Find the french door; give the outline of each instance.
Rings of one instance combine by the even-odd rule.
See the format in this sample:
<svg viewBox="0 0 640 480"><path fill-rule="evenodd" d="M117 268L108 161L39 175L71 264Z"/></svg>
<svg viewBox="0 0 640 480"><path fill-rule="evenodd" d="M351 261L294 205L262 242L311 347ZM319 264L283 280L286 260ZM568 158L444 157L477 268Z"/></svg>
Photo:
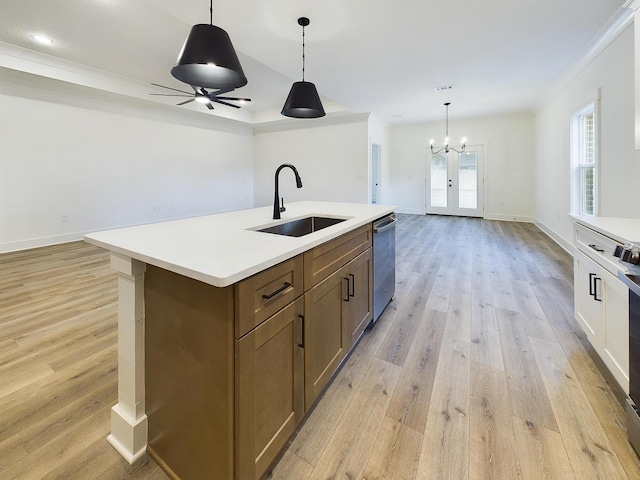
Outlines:
<svg viewBox="0 0 640 480"><path fill-rule="evenodd" d="M432 154L429 150L427 153L425 190L426 204L426 213L433 214L453 215L479 217L483 217L483 146L469 146L464 152L458 153L452 150L447 153Z"/></svg>

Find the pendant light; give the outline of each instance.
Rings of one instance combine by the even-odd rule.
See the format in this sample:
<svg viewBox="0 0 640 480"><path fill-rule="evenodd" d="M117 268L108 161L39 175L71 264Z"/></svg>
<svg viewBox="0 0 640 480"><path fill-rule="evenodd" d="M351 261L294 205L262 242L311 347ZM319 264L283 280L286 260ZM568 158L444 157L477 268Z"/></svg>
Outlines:
<svg viewBox="0 0 640 480"><path fill-rule="evenodd" d="M434 149L434 140L431 140L430 145L431 151L434 155L444 151L445 154L448 154L450 150L460 153L464 152L466 145L466 138L462 138L462 146L457 148L449 145L448 120L448 113L450 102L443 103L446 108L445 134L445 143L444 147Z"/></svg>
<svg viewBox="0 0 640 480"><path fill-rule="evenodd" d="M242 87L248 82L227 32L212 24L213 16L212 0L210 0L210 24L199 24L193 26L186 40L178 57L177 64L172 68L171 73L176 79L193 86L215 89L230 89Z"/></svg>
<svg viewBox="0 0 640 480"><path fill-rule="evenodd" d="M300 17L297 22L302 28L302 47L302 81L294 82L285 103L281 114L288 117L299 118L316 118L326 116L322 104L314 83L304 81L305 65L305 38L304 27L309 26L310 20L305 17Z"/></svg>

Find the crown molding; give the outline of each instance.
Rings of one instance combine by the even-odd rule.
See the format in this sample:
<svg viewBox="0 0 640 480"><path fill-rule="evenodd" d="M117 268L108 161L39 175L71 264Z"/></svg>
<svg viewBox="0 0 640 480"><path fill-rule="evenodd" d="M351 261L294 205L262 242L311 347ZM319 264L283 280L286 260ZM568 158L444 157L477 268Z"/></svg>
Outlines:
<svg viewBox="0 0 640 480"><path fill-rule="evenodd" d="M546 92L536 108L536 113L538 113L548 104L581 72L613 42L634 23L634 14L636 10L640 9L640 0L629 0L617 11L578 55L574 60L555 81Z"/></svg>

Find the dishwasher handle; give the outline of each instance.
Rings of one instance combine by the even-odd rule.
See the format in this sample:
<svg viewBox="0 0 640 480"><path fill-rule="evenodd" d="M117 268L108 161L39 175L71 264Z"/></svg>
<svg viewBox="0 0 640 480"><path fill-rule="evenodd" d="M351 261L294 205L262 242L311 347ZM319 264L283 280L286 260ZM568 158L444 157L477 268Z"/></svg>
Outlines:
<svg viewBox="0 0 640 480"><path fill-rule="evenodd" d="M383 220L373 223L373 233L381 233L390 229L395 226L396 218L393 216L389 216Z"/></svg>

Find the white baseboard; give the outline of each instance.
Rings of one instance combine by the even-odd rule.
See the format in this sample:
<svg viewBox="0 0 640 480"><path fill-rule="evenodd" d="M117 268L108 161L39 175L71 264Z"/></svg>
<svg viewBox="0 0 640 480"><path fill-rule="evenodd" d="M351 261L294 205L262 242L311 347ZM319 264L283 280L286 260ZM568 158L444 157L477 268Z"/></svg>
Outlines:
<svg viewBox="0 0 640 480"><path fill-rule="evenodd" d="M487 213L483 218L488 220L507 221L511 221L529 223L533 223L533 217L526 216L514 214L503 214Z"/></svg>
<svg viewBox="0 0 640 480"><path fill-rule="evenodd" d="M573 245L571 242L567 242L565 239L552 229L544 224L539 220L534 218L533 223L548 236L553 240L560 246L573 258Z"/></svg>
<svg viewBox="0 0 640 480"><path fill-rule="evenodd" d="M83 240L85 234L90 233L91 232L76 232L76 233L38 238L11 242L0 243L0 253L5 253L47 246L60 244Z"/></svg>

